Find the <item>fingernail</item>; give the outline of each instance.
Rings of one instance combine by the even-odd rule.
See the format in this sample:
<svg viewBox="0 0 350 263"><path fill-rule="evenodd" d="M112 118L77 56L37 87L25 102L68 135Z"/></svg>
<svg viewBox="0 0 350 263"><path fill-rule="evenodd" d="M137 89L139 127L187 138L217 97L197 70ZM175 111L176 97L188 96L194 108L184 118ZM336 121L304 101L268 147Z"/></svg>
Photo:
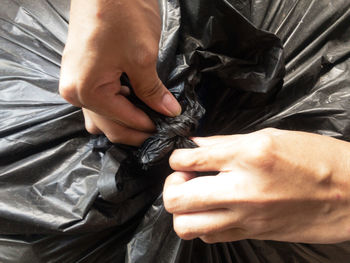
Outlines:
<svg viewBox="0 0 350 263"><path fill-rule="evenodd" d="M163 97L162 102L165 107L169 113L171 115L175 117L176 116L180 115L182 110L180 105L174 97L168 93L166 93Z"/></svg>

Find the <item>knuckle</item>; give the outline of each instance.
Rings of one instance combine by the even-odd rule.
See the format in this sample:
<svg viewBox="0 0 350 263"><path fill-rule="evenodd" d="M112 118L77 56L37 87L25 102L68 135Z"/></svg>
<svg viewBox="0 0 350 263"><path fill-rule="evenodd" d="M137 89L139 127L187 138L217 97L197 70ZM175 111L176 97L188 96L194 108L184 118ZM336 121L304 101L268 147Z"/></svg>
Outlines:
<svg viewBox="0 0 350 263"><path fill-rule="evenodd" d="M279 133L279 130L275 128L269 127L267 128L265 128L260 131L262 133L271 135Z"/></svg>
<svg viewBox="0 0 350 263"><path fill-rule="evenodd" d="M92 103L90 103L94 96L92 96L91 92L87 89L84 88L88 86L84 80L80 79L76 80L71 80L67 81L63 80L60 83L59 88L59 92L62 98L63 98L70 103L76 106L81 107L81 105L85 105L88 106Z"/></svg>
<svg viewBox="0 0 350 263"><path fill-rule="evenodd" d="M269 154L273 146L273 138L271 135L267 134L260 134L256 141L255 140L255 145L256 153L259 155L257 156L262 155Z"/></svg>
<svg viewBox="0 0 350 263"><path fill-rule="evenodd" d="M265 232L269 231L270 227L271 229L271 225L270 221L272 220L268 220L268 219L261 216L258 218L256 218L248 220L249 221L245 223L246 228L249 229L249 236L256 236L260 235ZM248 236L248 233L247 234Z"/></svg>
<svg viewBox="0 0 350 263"><path fill-rule="evenodd" d="M85 122L85 128L88 132L89 133L95 135L102 133L100 131L97 127L97 126L89 122Z"/></svg>
<svg viewBox="0 0 350 263"><path fill-rule="evenodd" d="M205 243L209 244L213 244L218 242L216 238L212 235L204 235L206 236L201 236L200 239Z"/></svg>
<svg viewBox="0 0 350 263"><path fill-rule="evenodd" d="M63 79L65 78L61 78L59 85L59 94L67 101L73 104L75 103L77 99L76 97L77 93L76 92L76 87L73 81L68 81Z"/></svg>
<svg viewBox="0 0 350 263"><path fill-rule="evenodd" d="M269 225L270 225L268 221L269 220L262 219L264 220L259 220L253 225L252 229L255 230L254 233L255 231L254 235L260 235L265 232L270 228Z"/></svg>
<svg viewBox="0 0 350 263"><path fill-rule="evenodd" d="M181 160L182 166L190 168L193 167L201 167L204 163L203 159L197 158L191 158L193 159L187 158L183 158L182 162Z"/></svg>
<svg viewBox="0 0 350 263"><path fill-rule="evenodd" d="M186 230L180 230L177 228L175 228L175 231L176 233L181 239L186 240L190 240L194 238L190 231Z"/></svg>
<svg viewBox="0 0 350 263"><path fill-rule="evenodd" d="M164 191L163 196L164 206L166 210L170 213L174 212L175 211L175 207L174 204L176 204L178 200L177 196L175 195L173 190L169 189L168 189Z"/></svg>
<svg viewBox="0 0 350 263"><path fill-rule="evenodd" d="M89 100L95 96L91 96L91 90L92 92L90 80L88 78L88 74L81 74L77 73L74 77L69 71L71 71L63 65L62 67L58 90L60 95L66 100L71 103L80 105L81 103L87 105L83 100Z"/></svg>
<svg viewBox="0 0 350 263"><path fill-rule="evenodd" d="M318 178L318 182L322 185L330 185L332 181L332 176L333 174L332 169L329 165L325 163L320 163L317 168L315 168L316 173Z"/></svg>
<svg viewBox="0 0 350 263"><path fill-rule="evenodd" d="M72 53L69 48L69 44L67 41L65 48L63 50L61 60L61 66L64 67L66 66L64 65L68 62L66 61L69 61L70 55Z"/></svg>
<svg viewBox="0 0 350 263"><path fill-rule="evenodd" d="M64 49L62 53L62 65L66 64L64 63L70 60L69 59L73 53L71 49L70 47L69 49L69 43L67 43L65 48Z"/></svg>
<svg viewBox="0 0 350 263"><path fill-rule="evenodd" d="M176 150L170 158L169 161L171 167L175 170L180 167L192 168L196 167L198 168L202 167L207 163L206 160L202 154L196 149L192 149L190 150Z"/></svg>
<svg viewBox="0 0 350 263"><path fill-rule="evenodd" d="M260 133L260 134L256 136L252 142L252 146L251 150L249 154L249 158L253 165L259 168L268 170L272 169L275 162L275 145L274 140L272 135L264 133Z"/></svg>
<svg viewBox="0 0 350 263"><path fill-rule="evenodd" d="M111 142L115 144L122 144L139 147L143 142L144 140L144 138L140 138L136 136L130 137L130 135L123 132L118 132L114 131L110 132L111 131L105 132L103 131L105 135L108 139Z"/></svg>
<svg viewBox="0 0 350 263"><path fill-rule="evenodd" d="M110 142L115 143L122 143L122 138L118 135L120 134L112 133L105 133L105 135L108 139Z"/></svg>
<svg viewBox="0 0 350 263"><path fill-rule="evenodd" d="M67 56L67 51L68 50L64 49L62 57L62 64L60 77L59 84L59 92L61 96L62 97L66 100L70 102L76 95L76 87L75 82L70 76L67 72L68 72L67 67L67 63L66 63L68 55Z"/></svg>
<svg viewBox="0 0 350 263"><path fill-rule="evenodd" d="M96 99L96 93L92 93L95 91L94 90L91 85L88 81L85 76L79 76L76 81L75 84L76 89L76 93L79 98L79 99L83 105L87 105L87 106L95 104L93 103Z"/></svg>
<svg viewBox="0 0 350 263"><path fill-rule="evenodd" d="M257 234L258 234L264 231L268 228L268 222L264 218L260 218L258 219L253 221L250 225L250 231L253 231L255 236L256 233Z"/></svg>
<svg viewBox="0 0 350 263"><path fill-rule="evenodd" d="M196 237L194 232L193 231L188 225L185 216L176 216L178 217L174 217L174 229L177 235L182 239L186 240L190 240Z"/></svg>
<svg viewBox="0 0 350 263"><path fill-rule="evenodd" d="M142 68L146 68L157 65L156 64L158 55L158 46L154 45L150 45L149 43L143 43L145 44L140 44L138 48L136 49L137 51L133 57L134 59L134 63L137 67Z"/></svg>
<svg viewBox="0 0 350 263"><path fill-rule="evenodd" d="M240 219L240 227L241 225L240 232L236 232L241 236L248 236L255 235L267 230L271 227L271 209L274 209L276 202L275 200L267 198L260 198L256 196L253 201L250 201L250 208Z"/></svg>
<svg viewBox="0 0 350 263"><path fill-rule="evenodd" d="M173 170L176 170L176 168L180 162L178 161L179 157L178 158L177 150L174 150L174 151L169 158L169 162L170 166ZM169 180L171 179L166 179Z"/></svg>
<svg viewBox="0 0 350 263"><path fill-rule="evenodd" d="M150 99L158 97L161 95L162 88L163 86L160 80L157 78L155 81L155 83L153 83L142 88L140 88L136 90L135 91L138 96L144 99Z"/></svg>
<svg viewBox="0 0 350 263"><path fill-rule="evenodd" d="M88 89L84 88L89 86L86 82L84 78L80 77L76 79L72 79L65 76L62 76L60 80L59 87L59 92L60 96L70 103L77 106L81 106L81 104L85 105L89 105L88 101L90 101L91 95Z"/></svg>

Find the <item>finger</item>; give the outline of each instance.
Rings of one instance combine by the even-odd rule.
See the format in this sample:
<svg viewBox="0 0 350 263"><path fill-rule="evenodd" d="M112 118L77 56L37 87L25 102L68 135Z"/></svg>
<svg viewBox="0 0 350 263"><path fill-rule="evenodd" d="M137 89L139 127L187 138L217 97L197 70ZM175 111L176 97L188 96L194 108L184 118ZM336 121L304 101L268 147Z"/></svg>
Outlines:
<svg viewBox="0 0 350 263"><path fill-rule="evenodd" d="M145 103L151 108L156 111L165 115L173 117L181 114L181 106L175 98L167 88L163 84L159 78L155 69L156 68L155 64L149 67L141 68L132 72L128 73L136 95Z"/></svg>
<svg viewBox="0 0 350 263"><path fill-rule="evenodd" d="M180 197L175 194L176 190L176 188L174 191L174 187L181 185L186 182L190 180L196 178L195 173L181 172L174 172L166 178L163 188L163 200L165 207L168 212L176 211L178 210L174 207L180 205L178 201L176 199Z"/></svg>
<svg viewBox="0 0 350 263"><path fill-rule="evenodd" d="M237 241L246 239L250 239L253 237L250 237L248 233L244 229L236 228L232 228L220 232L209 234L207 234L199 237L204 242L210 244L218 243L229 242Z"/></svg>
<svg viewBox="0 0 350 263"><path fill-rule="evenodd" d="M85 106L87 108L113 121L121 122L126 126L130 128L145 132L153 132L155 128L153 123L146 113L145 113L134 105L124 96L120 94L122 89L120 83L116 82L102 85L95 89L87 90L81 92L81 100ZM125 88L123 88L123 93L127 92Z"/></svg>
<svg viewBox="0 0 350 263"><path fill-rule="evenodd" d="M121 125L95 113L95 112L84 110L88 112L91 119L100 131L102 131L111 142L116 143L120 143L135 146L140 146L145 140L151 136L151 134L128 128Z"/></svg>
<svg viewBox="0 0 350 263"><path fill-rule="evenodd" d="M89 114L89 111L83 108L82 109L85 121L85 127L87 131L91 134L102 134L102 131L97 127L92 119Z"/></svg>
<svg viewBox="0 0 350 263"><path fill-rule="evenodd" d="M223 135L221 136L202 137L195 137L191 138L198 146L203 147L215 146L221 144L227 144L228 141L237 140L242 138L242 135Z"/></svg>
<svg viewBox="0 0 350 263"><path fill-rule="evenodd" d="M200 172L213 171L226 171L230 170L226 165L235 157L237 152L234 148L227 145L220 145L218 146L201 147L190 149L179 149L174 151L170 157L169 162L172 169L178 171L196 171Z"/></svg>
<svg viewBox="0 0 350 263"><path fill-rule="evenodd" d="M78 93L76 89L75 81L73 75L70 70L70 62L69 64L66 54L62 59L62 63L61 67L59 83L59 92L61 96L62 97L68 102L73 105L77 107L83 107L79 99Z"/></svg>
<svg viewBox="0 0 350 263"><path fill-rule="evenodd" d="M164 186L164 191L168 189L166 188L173 186L180 185L192 179L196 178L196 177L195 173L183 172L177 172L173 173L166 178Z"/></svg>
<svg viewBox="0 0 350 263"><path fill-rule="evenodd" d="M238 224L235 213L233 211L226 209L216 209L197 213L181 214L174 214L173 219L174 229L180 238L187 240L193 239L202 236L214 234L218 232L221 232L234 227Z"/></svg>
<svg viewBox="0 0 350 263"><path fill-rule="evenodd" d="M235 200L235 194L238 190L233 175L232 177L224 176L207 176L192 178L195 176L189 173L175 172L168 177L165 183L163 194L164 206L169 213L178 214L225 208L231 207Z"/></svg>

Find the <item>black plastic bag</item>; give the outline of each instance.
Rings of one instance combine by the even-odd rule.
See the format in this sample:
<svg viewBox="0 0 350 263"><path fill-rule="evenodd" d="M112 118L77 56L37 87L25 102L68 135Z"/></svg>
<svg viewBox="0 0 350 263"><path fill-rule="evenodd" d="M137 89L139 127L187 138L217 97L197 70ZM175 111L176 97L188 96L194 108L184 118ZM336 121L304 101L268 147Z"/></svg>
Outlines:
<svg viewBox="0 0 350 263"><path fill-rule="evenodd" d="M60 97L57 91L61 56L67 34L68 24L69 1L19 1L5 0L0 2L0 172L0 262L97 262L124 261L126 245L144 213L161 191L160 173L153 169L141 173L137 167L123 168L118 174L114 189L122 193L117 196L110 193L108 169L117 169L118 163L109 162L111 144L102 136L91 136L84 131L83 119L80 109L71 106ZM124 158L122 154L117 157Z"/></svg>
<svg viewBox="0 0 350 263"><path fill-rule="evenodd" d="M309 131L349 140L349 103L350 3L345 0L332 1L244 1L225 0L161 1L163 28L159 58L159 74L166 85L178 97L185 111L177 120L164 118L146 109L158 125L159 133L147 142L140 151L130 148L111 144L102 136L90 136L84 130L81 112L61 99L57 93L60 59L67 32L69 2L58 0L18 1L3 0L0 4L0 231L0 262L254 262L348 262L350 258L350 243L331 245L312 245L259 241L245 241L223 244L207 245L198 240L182 242L172 230L171 216L164 211L160 197L153 202L160 193L164 177L169 174L166 157L173 147L191 146L185 136L192 134L204 135L242 133L269 127ZM252 25L275 34L255 29ZM205 116L201 108L200 103L206 109Z"/></svg>
<svg viewBox="0 0 350 263"><path fill-rule="evenodd" d="M237 73L237 68L232 68L224 63L206 69L208 60L191 61L190 65L197 68L202 80L196 87L206 111L198 132L202 135L244 133L268 127L314 132L349 141L350 115L350 79L349 75L350 57L350 2L346 1L265 1L193 1L185 3L181 1L181 35L179 39L180 53L192 40L198 44L197 51L184 52L188 55L198 52L208 58L214 57L202 50L218 43L217 35L211 38L198 36L188 41L185 36L191 32L188 25L195 25L194 33L203 32L218 32L211 27L218 16L211 16L220 5L225 5L228 13L238 11L259 28L275 33L283 42L285 62L284 84L278 82L282 69L278 64L280 56L268 57L276 59L276 64L269 65L274 69L273 83L266 81L269 85L258 84L255 89L248 89L249 85L241 85L241 75ZM171 216L166 213L160 197L147 214L129 244L127 262L167 262L196 262L200 263L213 262L350 262L350 242L329 245L301 244L268 241L248 240L230 243L207 245L199 240L181 241L172 231ZM234 76L239 76L227 82L222 71L227 71ZM261 73L263 80L268 79L269 68L264 66ZM259 70L254 70L245 75L249 82ZM237 23L228 23L226 30L235 31L234 27ZM172 6L168 4L167 14L174 13ZM273 54L279 54L278 45L272 49L277 49ZM240 63L238 72L245 69ZM227 45L222 51L230 52ZM229 45L227 35L224 43ZM251 63L259 68L259 64Z"/></svg>

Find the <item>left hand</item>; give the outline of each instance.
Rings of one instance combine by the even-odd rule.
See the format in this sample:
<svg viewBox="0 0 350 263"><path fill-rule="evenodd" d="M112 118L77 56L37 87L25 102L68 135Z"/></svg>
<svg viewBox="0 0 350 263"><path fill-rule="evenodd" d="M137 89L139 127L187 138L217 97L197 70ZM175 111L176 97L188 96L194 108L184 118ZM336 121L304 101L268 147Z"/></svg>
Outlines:
<svg viewBox="0 0 350 263"><path fill-rule="evenodd" d="M309 133L271 129L265 129L260 131L245 135L220 136L194 139L200 148L175 150L170 159L170 165L176 172L167 177L163 195L165 207L173 216L175 230L182 239L200 238L207 243L226 242L247 239L253 239L311 243L334 243L350 240L350 143L324 136ZM217 176L196 177L194 171L219 171Z"/></svg>
<svg viewBox="0 0 350 263"><path fill-rule="evenodd" d="M156 68L161 30L161 21L158 0L149 0L145 1L131 0L71 0L71 6L68 38L63 54L59 90L62 97L75 106L82 107L87 131L93 134L103 133L111 142L139 146L155 132L155 125L146 113L132 103L127 97L131 90L120 82L121 73L126 73L137 97L154 110L167 116L178 116L181 112L181 107L175 98L159 79Z"/></svg>

